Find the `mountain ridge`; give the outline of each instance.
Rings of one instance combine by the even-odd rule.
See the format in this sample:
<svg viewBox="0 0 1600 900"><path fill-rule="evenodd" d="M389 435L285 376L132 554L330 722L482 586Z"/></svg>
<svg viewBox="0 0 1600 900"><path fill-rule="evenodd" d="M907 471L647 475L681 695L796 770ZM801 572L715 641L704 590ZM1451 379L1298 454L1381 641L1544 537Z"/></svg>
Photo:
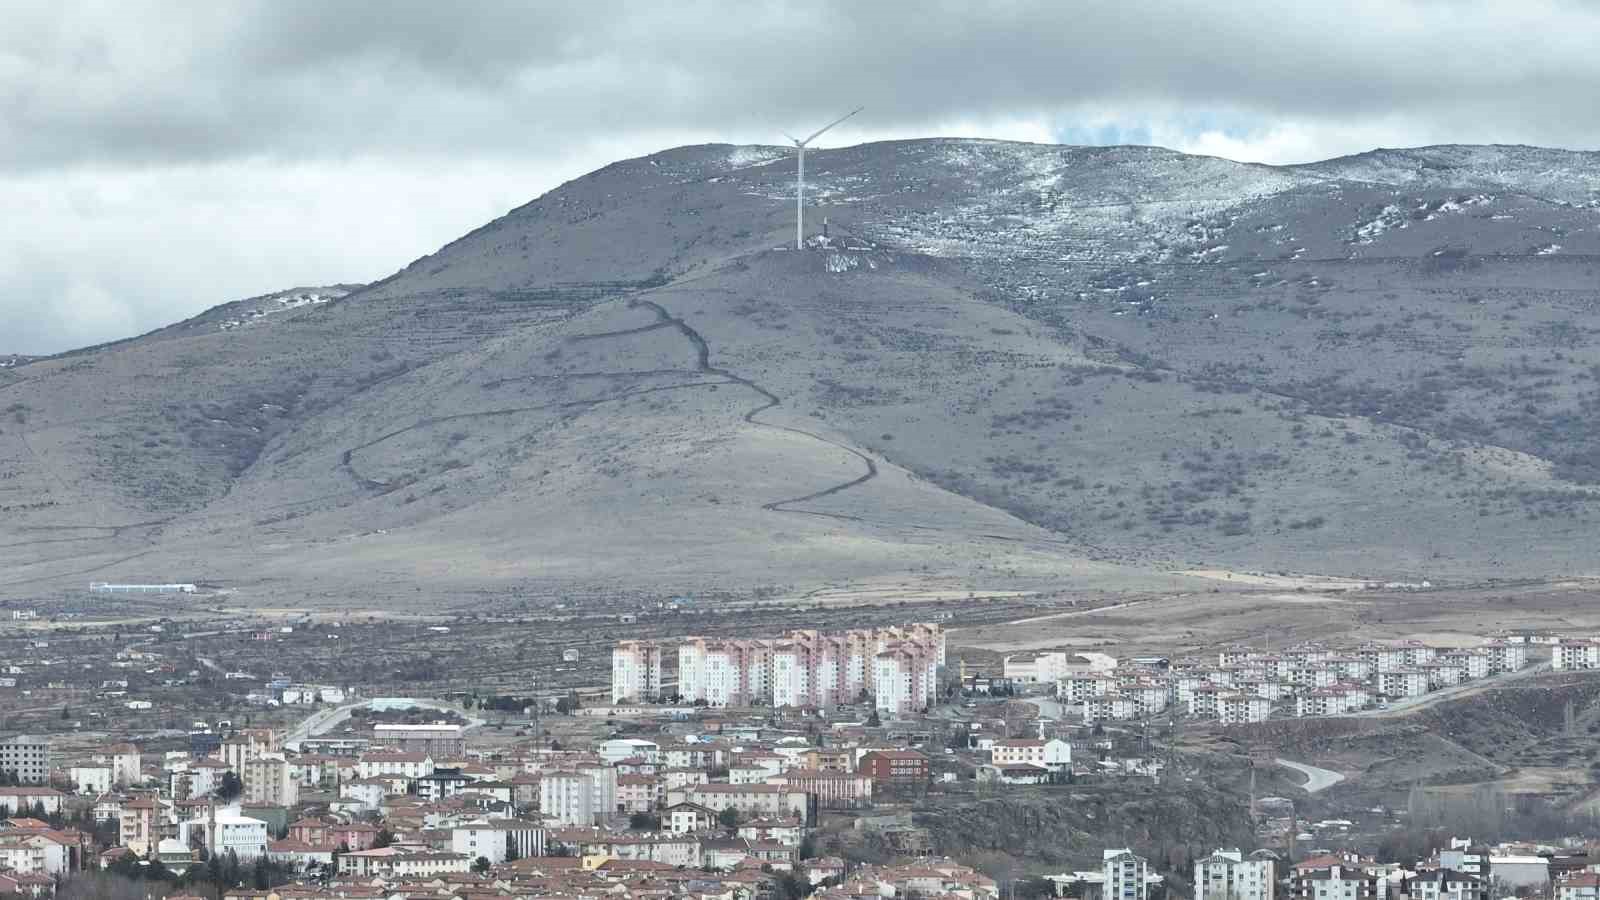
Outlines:
<svg viewBox="0 0 1600 900"><path fill-rule="evenodd" d="M1196 587L1208 582L1169 573L1203 568L1276 569L1441 582L1585 574L1600 443L1584 422L1600 404L1591 343L1600 176L1595 154L1515 148L1429 147L1408 175L1388 150L1296 167L1260 166L1154 150L932 139L815 151L808 167L810 248L781 250L792 229L792 171L781 148L698 145L618 162L555 189L369 285L293 290L224 305L137 339L0 370L0 543L11 556L0 593L69 589L89 571L119 578L175 573L312 603L388 602L403 594L509 597L567 591L811 589L844 583L913 591ZM1421 174L1427 161L1455 159L1449 178Z"/></svg>

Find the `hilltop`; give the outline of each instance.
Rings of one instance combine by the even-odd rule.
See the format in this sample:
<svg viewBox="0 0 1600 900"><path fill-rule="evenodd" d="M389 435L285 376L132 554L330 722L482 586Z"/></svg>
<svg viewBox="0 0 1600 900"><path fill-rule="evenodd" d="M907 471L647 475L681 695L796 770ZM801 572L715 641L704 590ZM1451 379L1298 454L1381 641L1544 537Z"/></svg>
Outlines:
<svg viewBox="0 0 1600 900"><path fill-rule="evenodd" d="M562 186L371 285L304 288L230 304L137 339L0 368L0 594L22 597L102 579L201 580L288 604L480 603L514 595L625 591L884 589L967 591L1172 587L1174 570L1309 571L1360 579L1453 582L1589 574L1600 477L1600 360L1593 348L1600 159L1594 154L1512 147L1442 147L1376 152L1305 166L1267 167L1142 147L1071 147L941 139L873 144L807 154L815 189L811 248L792 250L792 162L779 147L696 146L617 163Z"/></svg>

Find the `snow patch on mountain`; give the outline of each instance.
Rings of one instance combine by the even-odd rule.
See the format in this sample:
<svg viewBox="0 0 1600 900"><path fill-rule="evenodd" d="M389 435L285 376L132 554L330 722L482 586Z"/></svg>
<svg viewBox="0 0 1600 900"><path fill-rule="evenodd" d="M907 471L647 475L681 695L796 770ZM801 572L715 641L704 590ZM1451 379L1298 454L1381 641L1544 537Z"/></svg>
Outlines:
<svg viewBox="0 0 1600 900"><path fill-rule="evenodd" d="M346 296L349 291L333 288L320 288L315 290L295 289L255 300L256 305L241 310L234 316L218 322L218 330L227 331L256 323L274 314L313 305L317 305Z"/></svg>

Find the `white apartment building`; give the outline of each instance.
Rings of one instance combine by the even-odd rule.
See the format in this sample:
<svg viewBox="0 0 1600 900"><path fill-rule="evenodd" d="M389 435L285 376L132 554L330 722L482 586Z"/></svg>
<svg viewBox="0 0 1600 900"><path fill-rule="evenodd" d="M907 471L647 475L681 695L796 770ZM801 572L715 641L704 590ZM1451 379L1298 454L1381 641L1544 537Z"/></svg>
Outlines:
<svg viewBox="0 0 1600 900"><path fill-rule="evenodd" d="M1600 668L1600 643L1585 639L1564 639L1552 647L1552 668L1556 670L1583 670Z"/></svg>
<svg viewBox="0 0 1600 900"><path fill-rule="evenodd" d="M612 656L612 704L628 701L645 701L658 699L662 684L662 647L654 641L627 640L621 642L614 648Z"/></svg>
<svg viewBox="0 0 1600 900"><path fill-rule="evenodd" d="M1246 856L1236 849L1228 850L1220 849L1194 863L1194 900L1274 900L1277 859L1270 851L1257 851Z"/></svg>
<svg viewBox="0 0 1600 900"><path fill-rule="evenodd" d="M74 787L75 792L81 795L97 796L109 792L113 786L112 768L107 764L89 764L69 767L69 777Z"/></svg>
<svg viewBox="0 0 1600 900"><path fill-rule="evenodd" d="M1518 671L1527 666L1527 649L1526 644L1500 640L1491 642L1483 648L1489 652L1493 671L1499 673Z"/></svg>
<svg viewBox="0 0 1600 900"><path fill-rule="evenodd" d="M1429 678L1427 673L1418 668L1403 668L1379 672L1379 693L1392 698L1402 698L1419 697L1425 695L1429 689Z"/></svg>
<svg viewBox="0 0 1600 900"><path fill-rule="evenodd" d="M534 823L516 820L483 818L457 824L451 828L451 851L475 860L479 857L487 858L493 866L504 863L514 849L518 858L543 857L546 851L546 831Z"/></svg>
<svg viewBox="0 0 1600 900"><path fill-rule="evenodd" d="M1105 849L1103 853L1103 883L1102 894L1103 900L1148 900L1148 861L1126 849Z"/></svg>
<svg viewBox="0 0 1600 900"><path fill-rule="evenodd" d="M1434 660L1437 654L1436 649L1416 641L1407 641L1398 647L1404 655L1405 666L1420 666Z"/></svg>
<svg viewBox="0 0 1600 900"><path fill-rule="evenodd" d="M143 780L141 754L137 745L130 743L121 743L109 747L104 753L97 756L97 761L108 763L112 770L113 783L119 787L140 784Z"/></svg>
<svg viewBox="0 0 1600 900"><path fill-rule="evenodd" d="M937 663L934 655L925 648L912 645L900 645L877 654L874 661L874 694L876 709L881 717L904 718L929 707L937 698Z"/></svg>
<svg viewBox="0 0 1600 900"><path fill-rule="evenodd" d="M1465 665L1442 658L1437 658L1431 662L1423 663L1418 667L1428 676L1429 689L1438 689L1459 684L1467 678L1467 671Z"/></svg>
<svg viewBox="0 0 1600 900"><path fill-rule="evenodd" d="M207 817L180 822L178 839L182 847L191 847L191 833L196 827L203 830L208 851L215 856L225 856L232 850L242 862L265 855L268 841L268 824L264 821L239 815L235 812L222 811Z"/></svg>
<svg viewBox="0 0 1600 900"><path fill-rule="evenodd" d="M991 748L991 762L998 767L1025 764L1040 766L1057 772L1070 770L1071 760L1071 745L1058 739L1042 740L1020 739L1009 739L995 742Z"/></svg>
<svg viewBox="0 0 1600 900"><path fill-rule="evenodd" d="M589 779L591 787L591 808L597 824L603 824L612 813L617 812L617 770L609 764L600 763L579 765L575 768L579 774Z"/></svg>
<svg viewBox="0 0 1600 900"><path fill-rule="evenodd" d="M1067 676L1057 683L1057 698L1066 703L1076 705L1081 704L1092 697L1102 696L1115 690L1118 682L1114 677L1097 673L1081 673Z"/></svg>
<svg viewBox="0 0 1600 900"><path fill-rule="evenodd" d="M891 694L890 700L877 699L880 714L896 715L926 706L936 699L938 666L945 660L945 640L941 627L929 624L915 624L901 627L854 629L837 633L797 630L775 639L733 640L686 638L678 646L679 694L685 702L703 701L710 706L736 706L758 701L797 708L824 708L855 701L864 690L878 696L881 687ZM881 667L886 683L878 685L879 659L883 653L910 653L915 665ZM619 690L616 678L620 674L614 664L613 695Z"/></svg>
<svg viewBox="0 0 1600 900"><path fill-rule="evenodd" d="M1218 709L1217 716L1222 725L1258 723L1266 721L1270 716L1272 708L1272 701L1254 694L1224 693L1217 696Z"/></svg>
<svg viewBox="0 0 1600 900"><path fill-rule="evenodd" d="M564 825L581 826L591 826L595 824L596 812L594 808L594 788L588 776L575 772L550 771L542 773L540 783L540 811L543 816Z"/></svg>
<svg viewBox="0 0 1600 900"><path fill-rule="evenodd" d="M1320 689L1304 693L1296 697L1296 715L1302 717L1344 715L1367 707L1371 702L1371 693L1362 685L1337 685L1332 687Z"/></svg>
<svg viewBox="0 0 1600 900"><path fill-rule="evenodd" d="M280 757L262 757L246 762L240 775L243 788L242 798L247 804L280 807L293 807L299 803L299 782L292 771L289 763Z"/></svg>
<svg viewBox="0 0 1600 900"><path fill-rule="evenodd" d="M1083 715L1085 723L1105 720L1128 720L1136 717L1138 708L1133 699L1119 692L1115 692L1101 696L1091 697L1083 702Z"/></svg>
<svg viewBox="0 0 1600 900"><path fill-rule="evenodd" d="M359 757L356 766L356 773L358 778L370 778L391 775L397 775L412 779L422 778L433 773L435 769L434 759L424 753L416 753L377 751L371 751Z"/></svg>
<svg viewBox="0 0 1600 900"><path fill-rule="evenodd" d="M1193 717L1200 718L1216 718L1219 712L1220 704L1219 698L1226 692L1215 684L1197 688L1190 693L1188 704L1188 714Z"/></svg>

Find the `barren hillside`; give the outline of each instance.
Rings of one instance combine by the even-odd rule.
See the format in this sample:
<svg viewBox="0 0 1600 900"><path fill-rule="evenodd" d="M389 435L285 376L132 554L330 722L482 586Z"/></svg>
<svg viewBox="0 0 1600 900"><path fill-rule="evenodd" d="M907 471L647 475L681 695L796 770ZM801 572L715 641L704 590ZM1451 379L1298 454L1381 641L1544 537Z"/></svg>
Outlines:
<svg viewBox="0 0 1600 900"><path fill-rule="evenodd" d="M1590 573L1600 466L1600 359L1594 350L1600 168L1593 155L1522 148L1449 147L1383 152L1293 168L1256 167L1150 148L1087 148L930 139L815 152L817 241L805 252L782 248L791 223L792 162L774 147L694 146L615 164L553 191L372 285L297 289L224 306L139 339L0 368L0 594L20 596L81 587L91 578L200 580L284 603L428 602L465 591L493 594L899 585L962 590L1172 586L1171 570L1213 567L1445 582Z"/></svg>

